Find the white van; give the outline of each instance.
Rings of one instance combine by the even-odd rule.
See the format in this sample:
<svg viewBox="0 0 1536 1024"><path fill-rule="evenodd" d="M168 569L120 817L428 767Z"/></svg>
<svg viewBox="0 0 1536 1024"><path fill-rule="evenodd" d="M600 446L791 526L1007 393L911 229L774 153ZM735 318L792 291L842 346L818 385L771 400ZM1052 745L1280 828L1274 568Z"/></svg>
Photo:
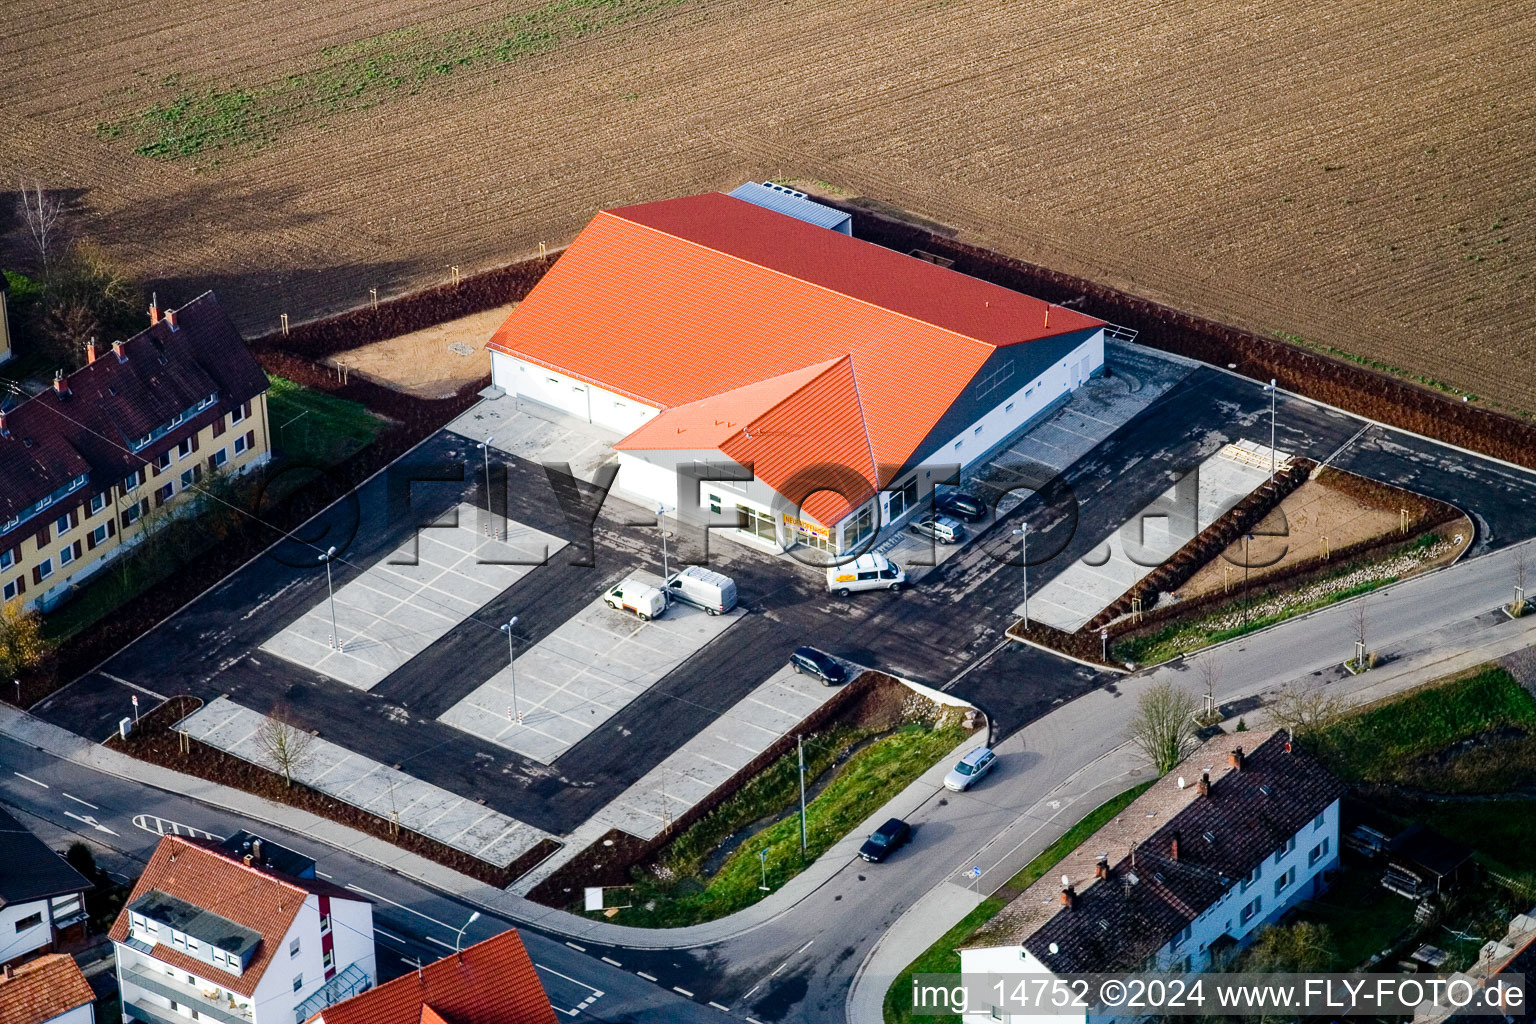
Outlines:
<svg viewBox="0 0 1536 1024"><path fill-rule="evenodd" d="M886 589L899 592L906 584L906 575L900 566L879 554L864 554L845 564L827 567L826 573L828 590L844 597L855 591Z"/></svg>
<svg viewBox="0 0 1536 1024"><path fill-rule="evenodd" d="M669 597L701 608L709 615L716 615L728 612L737 604L737 588L733 580L729 577L701 566L690 566L669 576L666 581L666 592Z"/></svg>
<svg viewBox="0 0 1536 1024"><path fill-rule="evenodd" d="M602 599L613 609L632 612L644 621L659 617L665 612L667 605L666 596L661 589L632 578L625 580L604 594Z"/></svg>

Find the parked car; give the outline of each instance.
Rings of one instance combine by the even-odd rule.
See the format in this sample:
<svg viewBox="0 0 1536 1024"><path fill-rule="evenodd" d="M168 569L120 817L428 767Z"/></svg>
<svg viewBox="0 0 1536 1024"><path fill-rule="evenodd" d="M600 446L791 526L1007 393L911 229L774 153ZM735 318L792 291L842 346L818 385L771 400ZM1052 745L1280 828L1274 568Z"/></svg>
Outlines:
<svg viewBox="0 0 1536 1024"><path fill-rule="evenodd" d="M602 599L613 609L632 612L644 621L659 617L665 612L667 605L666 596L661 589L631 578L625 580L604 594Z"/></svg>
<svg viewBox="0 0 1536 1024"><path fill-rule="evenodd" d="M729 577L701 566L690 566L667 577L666 590L669 597L700 608L710 615L722 614L730 611L737 604L737 590L735 582Z"/></svg>
<svg viewBox="0 0 1536 1024"><path fill-rule="evenodd" d="M801 646L792 653L789 661L790 667L798 674L810 674L820 679L825 686L839 685L846 681L847 675L844 666L830 656L813 648Z"/></svg>
<svg viewBox="0 0 1536 1024"><path fill-rule="evenodd" d="M952 491L937 495L934 505L936 512L958 518L973 523L982 521L987 515L987 507L982 500L966 492Z"/></svg>
<svg viewBox="0 0 1536 1024"><path fill-rule="evenodd" d="M860 857L869 863L878 863L884 861L897 849L909 841L911 834L911 827L905 821L892 817L871 834L858 851Z"/></svg>
<svg viewBox="0 0 1536 1024"><path fill-rule="evenodd" d="M974 749L965 755L945 777L944 786L953 792L963 792L990 771L996 762L996 753L983 745Z"/></svg>
<svg viewBox="0 0 1536 1024"><path fill-rule="evenodd" d="M966 537L965 527L957 520L944 515L920 514L909 523L909 529L920 535L930 537L944 544L958 544Z"/></svg>
<svg viewBox="0 0 1536 1024"><path fill-rule="evenodd" d="M898 591L906 585L906 574L900 566L879 554L865 554L843 564L830 566L826 569L827 590L846 598L854 591L885 589Z"/></svg>

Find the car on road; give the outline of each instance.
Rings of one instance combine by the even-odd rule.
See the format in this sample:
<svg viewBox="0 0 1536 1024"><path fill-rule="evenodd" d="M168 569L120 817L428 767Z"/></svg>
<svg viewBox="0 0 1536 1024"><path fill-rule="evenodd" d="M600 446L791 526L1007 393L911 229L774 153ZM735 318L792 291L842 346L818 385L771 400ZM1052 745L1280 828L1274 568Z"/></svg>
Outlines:
<svg viewBox="0 0 1536 1024"><path fill-rule="evenodd" d="M659 617L665 613L667 605L665 593L661 589L632 578L625 580L605 593L602 598L608 605L616 610L632 612L644 621Z"/></svg>
<svg viewBox="0 0 1536 1024"><path fill-rule="evenodd" d="M846 681L847 676L846 669L834 658L814 648L802 646L794 650L788 664L798 674L809 674L820 679L825 686L839 685Z"/></svg>
<svg viewBox="0 0 1536 1024"><path fill-rule="evenodd" d="M937 495L934 505L935 512L964 520L972 523L979 522L986 518L987 508L982 500L966 492L953 491Z"/></svg>
<svg viewBox="0 0 1536 1024"><path fill-rule="evenodd" d="M871 863L883 862L897 849L909 841L911 834L911 827L900 818L893 818L888 820L870 835L858 851L858 855L864 860Z"/></svg>
<svg viewBox="0 0 1536 1024"><path fill-rule="evenodd" d="M944 784L946 789L956 792L963 792L989 772L997 761L995 751L983 745L970 751L945 775Z"/></svg>
<svg viewBox="0 0 1536 1024"><path fill-rule="evenodd" d="M945 515L919 514L909 525L909 529L914 533L932 538L943 544L957 544L964 540L966 533L964 525L957 520Z"/></svg>

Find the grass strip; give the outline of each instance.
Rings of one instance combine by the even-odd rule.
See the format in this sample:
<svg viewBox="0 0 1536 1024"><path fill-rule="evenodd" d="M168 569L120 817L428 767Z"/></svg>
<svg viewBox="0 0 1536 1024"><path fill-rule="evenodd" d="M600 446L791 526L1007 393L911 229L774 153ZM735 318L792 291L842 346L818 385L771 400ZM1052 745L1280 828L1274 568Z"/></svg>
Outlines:
<svg viewBox="0 0 1536 1024"><path fill-rule="evenodd" d="M909 1024L920 1019L925 1024L962 1024L958 1015L924 1015L918 1019L912 1012L912 976L918 974L959 974L961 965L957 948L986 924L1007 904L1007 900L994 896L982 902L899 973L885 995L883 1016L886 1024ZM1154 783L1149 781L1137 785L1101 804L1072 826L1059 838L1033 859L1010 880L1006 888L1020 892L1050 871L1058 863L1122 811Z"/></svg>
<svg viewBox="0 0 1536 1024"><path fill-rule="evenodd" d="M286 462L330 467L373 442L383 428L384 421L361 403L305 387L283 377L269 375L268 408L274 447Z"/></svg>

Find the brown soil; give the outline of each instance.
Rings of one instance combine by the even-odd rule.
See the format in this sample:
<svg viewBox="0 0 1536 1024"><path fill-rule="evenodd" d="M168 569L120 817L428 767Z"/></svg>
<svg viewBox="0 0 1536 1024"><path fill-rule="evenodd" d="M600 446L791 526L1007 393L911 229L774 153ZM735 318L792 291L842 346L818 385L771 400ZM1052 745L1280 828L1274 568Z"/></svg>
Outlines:
<svg viewBox="0 0 1536 1024"><path fill-rule="evenodd" d="M424 398L433 399L450 396L460 388L483 377L488 363L485 344L517 304L513 303L385 340L361 346L325 360L326 365L344 367L347 374L359 374L384 385ZM457 352L449 347L455 344L466 346L469 352Z"/></svg>
<svg viewBox="0 0 1536 1024"><path fill-rule="evenodd" d="M1536 358L1536 332L1520 331L1536 298L1536 189L1513 187L1536 171L1536 7L1520 4L1448 5L1399 0L1357 5L1135 0L1127 5L988 0L967 4L681 0L511 62L446 68L362 111L325 111L280 125L267 143L170 162L133 155L133 139L98 139L95 126L208 87L260 87L345 59L344 44L400 28L428 34L477 25L542 1L344 4L331 0L181 0L145 13L78 0L0 10L0 179L10 188L22 173L77 199L81 223L174 303L216 286L249 332L270 329L284 310L297 320L447 278L451 264L467 272L568 240L598 208L776 177L820 179L919 212L980 243L1231 323L1333 345L1528 409L1536 409L1536 375L1508 371Z"/></svg>

